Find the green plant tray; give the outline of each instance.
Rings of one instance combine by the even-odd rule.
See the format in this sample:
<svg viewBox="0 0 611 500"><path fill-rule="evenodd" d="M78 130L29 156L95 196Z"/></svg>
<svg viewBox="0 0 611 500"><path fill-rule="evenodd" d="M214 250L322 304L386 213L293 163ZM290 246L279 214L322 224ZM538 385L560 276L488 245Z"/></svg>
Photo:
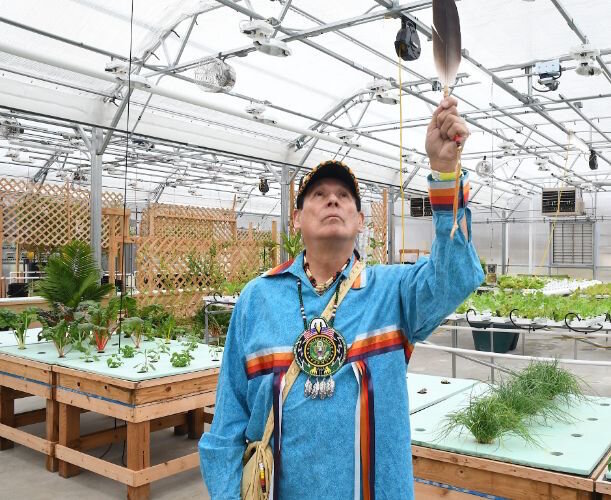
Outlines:
<svg viewBox="0 0 611 500"><path fill-rule="evenodd" d="M431 375L412 373L408 373L407 377L408 391L410 414L416 413L453 395L468 389L478 382L474 380L442 377ZM426 388L426 392L422 391Z"/></svg>
<svg viewBox="0 0 611 500"><path fill-rule="evenodd" d="M48 341L42 342L36 342L26 343L26 348L22 350L18 348L15 341L10 345L7 343L0 344L0 353L11 355L52 365L60 364L63 359L77 360L85 355L83 353L68 346L65 358L59 358L57 351L52 342ZM90 346L90 352L102 358L117 352L118 346L118 336L115 335L108 343L104 353L98 353L94 345ZM130 345L134 345L131 339L121 338L121 346ZM156 342L142 342L140 346L147 347L154 347ZM34 334L32 338L36 339L38 334ZM85 365L91 364L83 361ZM28 330L28 339L30 334Z"/></svg>
<svg viewBox="0 0 611 500"><path fill-rule="evenodd" d="M158 378L212 368L219 368L222 360L222 352L218 355L218 360L213 360L209 346L201 344L191 353L194 358L189 366L182 368L173 367L170 361L171 353L186 349L180 342L173 339L169 345L170 354L162 354L159 361L153 364L156 369L143 373L138 373L135 366L140 364L144 359L142 355L137 355L133 358L123 358L118 349L118 336L114 336L107 345L104 353L96 353L94 345L91 352L99 357L99 361L87 362L82 359L84 355L80 351L74 350L68 352L64 358L59 358L54 345L50 342L45 342L26 344L26 349L21 350L16 346L0 347L0 353L6 354L43 363L71 368L132 381L138 381ZM108 367L106 360L110 355L118 353L124 364L116 369ZM142 341L140 350L148 349L157 347L157 341ZM131 339L121 338L121 346L129 345L133 346Z"/></svg>
<svg viewBox="0 0 611 500"><path fill-rule="evenodd" d="M466 406L471 396L476 396L486 390L486 384L479 383L468 389L410 416L413 444L462 454L476 456L521 465L584 476L589 476L600 462L611 446L611 435L608 424L611 420L611 398L588 397L587 400L565 409L574 417L574 421L568 423L555 420L548 426L541 424L532 424L531 429L533 437L539 442L539 446L527 443L522 439L511 435L491 444L479 444L466 428L457 428L444 438L440 438L440 432L445 422L446 415Z"/></svg>

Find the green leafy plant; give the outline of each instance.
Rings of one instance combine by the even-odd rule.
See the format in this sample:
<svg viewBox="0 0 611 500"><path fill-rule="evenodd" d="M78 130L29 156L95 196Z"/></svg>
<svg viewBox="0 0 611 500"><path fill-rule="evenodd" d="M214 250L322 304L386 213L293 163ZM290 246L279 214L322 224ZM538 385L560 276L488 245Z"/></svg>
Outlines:
<svg viewBox="0 0 611 500"><path fill-rule="evenodd" d="M196 359L191 355L189 350L182 350L184 351L176 352L172 353L170 360L173 367L186 367L190 365L192 359Z"/></svg>
<svg viewBox="0 0 611 500"><path fill-rule="evenodd" d="M75 240L60 248L55 254L50 256L44 270L45 276L37 283L37 292L47 300L58 320L62 317L68 321L72 320L72 314L81 302L86 301L98 302L113 289L113 285L109 284L100 285L100 273L89 245L81 241ZM59 305L65 306L61 309Z"/></svg>
<svg viewBox="0 0 611 500"><path fill-rule="evenodd" d="M223 347L219 345L210 345L211 360L214 361L219 361L220 357L220 355L223 351Z"/></svg>
<svg viewBox="0 0 611 500"><path fill-rule="evenodd" d="M136 348L139 348L145 331L145 321L138 317L135 316L124 319L122 322L122 328L125 333L130 336Z"/></svg>
<svg viewBox="0 0 611 500"><path fill-rule="evenodd" d="M76 324L69 324L66 320L62 319L56 324L52 326L48 326L44 327L41 335L44 339L52 342L56 348L59 356L61 358L65 357L66 349L70 344L73 332L75 328L78 328Z"/></svg>
<svg viewBox="0 0 611 500"><path fill-rule="evenodd" d="M0 331L4 331L9 330L14 328L13 324L14 325L17 318L17 314L10 310L6 309L0 309Z"/></svg>
<svg viewBox="0 0 611 500"><path fill-rule="evenodd" d="M123 360L116 354L112 354L114 355L109 356L106 361L109 368L117 368L123 365Z"/></svg>
<svg viewBox="0 0 611 500"><path fill-rule="evenodd" d="M170 315L162 323L159 328L160 332L166 343L170 343L172 339L176 325L176 321L174 317Z"/></svg>
<svg viewBox="0 0 611 500"><path fill-rule="evenodd" d="M134 358L136 353L136 349L131 346L127 345L123 347L122 346L121 351L123 358Z"/></svg>
<svg viewBox="0 0 611 500"><path fill-rule="evenodd" d="M143 362L134 366L137 370L138 373L146 373L152 370L155 370L153 363L159 359L159 354L153 350L149 350L145 349L144 351L137 353L143 356Z"/></svg>
<svg viewBox="0 0 611 500"><path fill-rule="evenodd" d="M16 315L15 315L12 326L14 331L14 335L19 349L25 349L26 334L30 324L37 319L37 308L27 308Z"/></svg>
<svg viewBox="0 0 611 500"><path fill-rule="evenodd" d="M83 321L82 328L87 329L91 332L99 353L103 352L116 327L116 323L120 305L120 297L112 297L106 306L102 306L101 304L89 301L83 304L81 309L78 314L78 318Z"/></svg>
<svg viewBox="0 0 611 500"><path fill-rule="evenodd" d="M288 235L281 233L282 241L282 247L286 252L288 256L292 259L296 257L304 248L304 246L301 237L301 231L297 231L293 233Z"/></svg>
<svg viewBox="0 0 611 500"><path fill-rule="evenodd" d="M83 353L83 356L80 357L80 359L87 363L90 363L95 361L99 361L99 356L91 351L90 349L86 349Z"/></svg>
<svg viewBox="0 0 611 500"><path fill-rule="evenodd" d="M518 290L525 289L542 289L545 285L545 280L541 278L532 276L511 276L506 275L498 277L498 284L501 289L514 289Z"/></svg>

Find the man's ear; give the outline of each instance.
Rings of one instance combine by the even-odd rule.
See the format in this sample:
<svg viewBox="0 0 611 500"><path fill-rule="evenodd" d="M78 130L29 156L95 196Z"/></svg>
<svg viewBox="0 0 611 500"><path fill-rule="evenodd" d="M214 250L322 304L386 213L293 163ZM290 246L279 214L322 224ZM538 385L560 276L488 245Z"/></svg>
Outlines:
<svg viewBox="0 0 611 500"><path fill-rule="evenodd" d="M295 229L301 229L300 219L301 211L300 209L294 209L293 212L293 225Z"/></svg>
<svg viewBox="0 0 611 500"><path fill-rule="evenodd" d="M358 213L359 221L358 228L358 232L361 233L363 232L365 227L364 224L364 215L362 211Z"/></svg>

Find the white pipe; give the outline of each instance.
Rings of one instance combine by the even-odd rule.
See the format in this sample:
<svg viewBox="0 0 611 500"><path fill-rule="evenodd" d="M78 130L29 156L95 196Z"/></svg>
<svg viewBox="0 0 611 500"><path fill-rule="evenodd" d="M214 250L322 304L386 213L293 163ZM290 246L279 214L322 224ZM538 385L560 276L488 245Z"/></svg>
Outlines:
<svg viewBox="0 0 611 500"><path fill-rule="evenodd" d="M563 330L558 328L554 330L545 330L545 334L575 338L604 338L609 339L611 336L608 329L603 329L594 333L582 333ZM465 331L471 331L475 330L479 331L492 332L509 333L514 334L519 332L522 333L534 333L539 330L532 331L532 332L525 329L520 330L516 329L489 328L464 326L440 325L438 329ZM606 331L609 333L598 333L601 331Z"/></svg>
<svg viewBox="0 0 611 500"><path fill-rule="evenodd" d="M520 355L496 353L485 351L478 351L466 349L449 347L420 342L416 344L419 347L435 350L445 351L450 353L463 354L471 356L490 358L492 357L497 358L508 359L522 361L556 361L562 364L586 365L593 366L606 366L611 367L611 361L580 360L542 357L524 356Z"/></svg>
<svg viewBox="0 0 611 500"><path fill-rule="evenodd" d="M0 51L22 58L35 61L96 79L110 82L115 84L119 83L127 85L127 76L121 78L114 74L96 70L89 69L80 65L73 64L68 61L47 55L42 55L21 47L12 46L0 41ZM173 91L161 88L151 83L149 88L132 81L132 87L145 92L216 111L252 121L257 122L253 116L241 110L216 104L202 98L188 97ZM299 135L304 135L336 144L345 147L345 142L335 137L284 123L265 123L273 127L293 132ZM358 146L356 149L393 161L398 161L398 155L394 155L364 146Z"/></svg>

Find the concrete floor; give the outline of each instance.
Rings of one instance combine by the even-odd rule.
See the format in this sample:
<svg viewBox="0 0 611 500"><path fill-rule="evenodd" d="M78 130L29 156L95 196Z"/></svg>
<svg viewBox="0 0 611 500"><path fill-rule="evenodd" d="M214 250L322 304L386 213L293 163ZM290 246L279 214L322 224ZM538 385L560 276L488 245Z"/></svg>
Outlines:
<svg viewBox="0 0 611 500"><path fill-rule="evenodd" d="M62 499L95 500L118 499L126 497L126 488L118 483L87 471L67 480L45 471L43 455L21 446L0 453L0 476L2 487L1 499L28 498L32 500ZM195 469L154 483L151 487L151 498L161 500L178 500L196 498L209 500L199 470ZM172 430L164 430L152 434L152 459L155 464L196 450L196 441L174 436ZM451 357L447 353L416 347L410 363L410 372L448 376L452 376ZM535 333L529 335L526 341L526 355L573 358L573 341L554 338L545 333ZM570 369L581 377L588 386L585 392L601 396L611 397L611 370L607 367L590 366L586 367L570 365ZM457 377L489 380L490 369L467 360L457 359ZM98 415L84 413L81 417L81 428L84 433L110 427L114 424L114 420ZM611 360L611 352L580 343L577 348L579 359ZM16 411L23 411L43 407L42 400L34 397L16 401ZM121 463L123 448L122 444L114 444L104 458L117 464ZM436 344L451 346L451 335L447 332L435 334L430 340ZM460 333L459 347L474 349L470 333ZM30 431L42 437L44 430L42 423L30 426ZM523 363L503 360L502 365L518 369ZM91 451L92 455L99 457L106 451L106 447ZM516 353L522 353L520 341ZM599 343L605 345L605 339Z"/></svg>

